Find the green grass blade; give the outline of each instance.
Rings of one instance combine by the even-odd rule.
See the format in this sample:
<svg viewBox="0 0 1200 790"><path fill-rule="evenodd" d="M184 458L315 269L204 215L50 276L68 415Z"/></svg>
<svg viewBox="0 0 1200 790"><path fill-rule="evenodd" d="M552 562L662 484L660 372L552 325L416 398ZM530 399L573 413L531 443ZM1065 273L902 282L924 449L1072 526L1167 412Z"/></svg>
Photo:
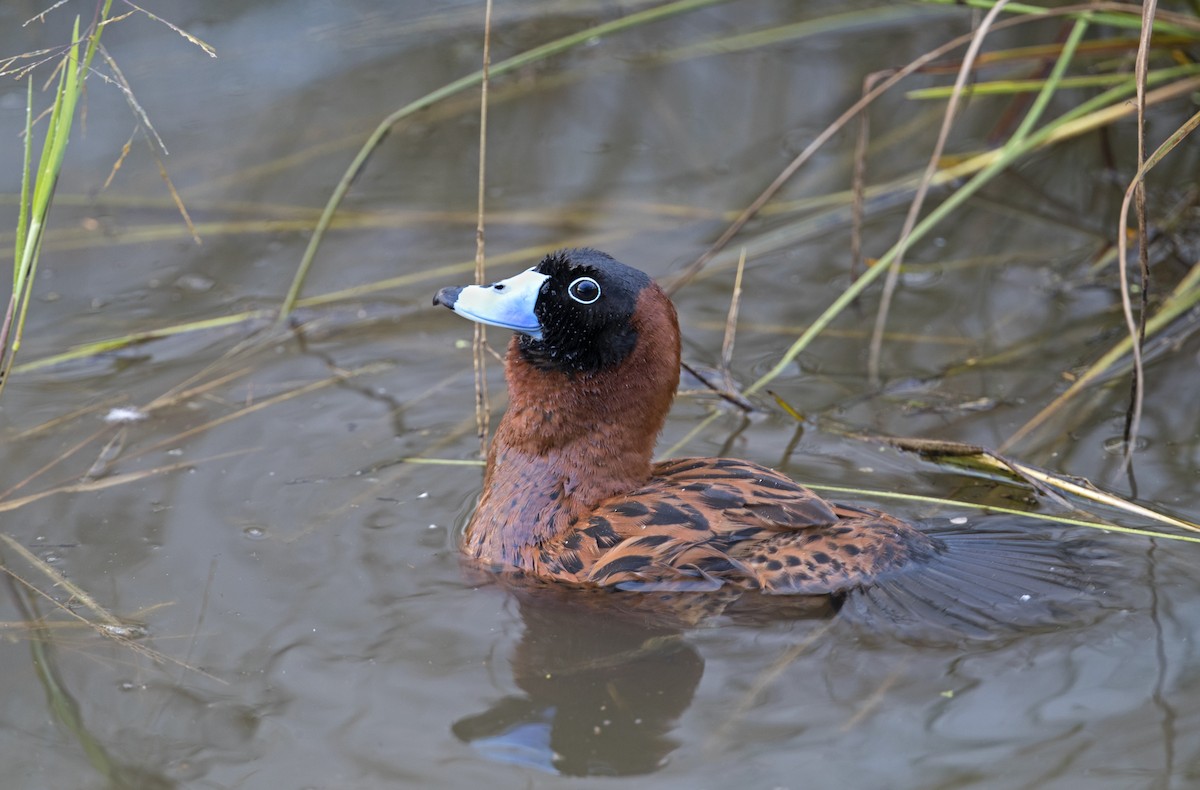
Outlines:
<svg viewBox="0 0 1200 790"><path fill-rule="evenodd" d="M1018 80L1014 79L978 83L964 87L963 92L964 96L992 96L1028 93L1041 90L1045 84L1045 80L1037 79ZM1132 74L1115 73L1070 77L1065 77L1058 82L1060 89L1077 88L1104 88L1133 81ZM914 100L947 99L953 90L951 86L936 87L909 91L905 94L906 99Z"/></svg>
<svg viewBox="0 0 1200 790"><path fill-rule="evenodd" d="M1190 36L1194 38L1200 30L1200 20L1180 14L1161 14L1155 21L1152 27L1155 33ZM1095 23L1122 29L1141 30L1142 22L1140 14L1124 13L1117 11L1092 11L1080 6L1077 16L1090 15ZM1009 13L1039 16L1051 14L1053 10L1046 7L1023 3L1008 3L1003 10ZM964 6L980 9L990 9L996 5L996 0L922 0L927 4Z"/></svg>
<svg viewBox="0 0 1200 790"><path fill-rule="evenodd" d="M24 135L22 181L19 202L19 213L14 245L14 266L13 275L14 293L16 292L17 276L17 270L16 262L20 261L25 243L30 209L30 189L32 161L32 129L33 81L30 75L27 84L27 100Z"/></svg>
<svg viewBox="0 0 1200 790"><path fill-rule="evenodd" d="M71 46L61 65L60 75L41 153L29 208L24 211L24 199L21 206L27 222L22 222L18 232L22 242L19 258L14 259L13 293L0 332L0 394L4 389L20 346L32 293L32 284L36 271L46 219L65 155L78 99L82 72L80 65L79 17L75 18ZM27 192L29 154L22 198ZM30 97L27 113L31 113L32 97ZM27 136L26 145L27 151L32 144Z"/></svg>

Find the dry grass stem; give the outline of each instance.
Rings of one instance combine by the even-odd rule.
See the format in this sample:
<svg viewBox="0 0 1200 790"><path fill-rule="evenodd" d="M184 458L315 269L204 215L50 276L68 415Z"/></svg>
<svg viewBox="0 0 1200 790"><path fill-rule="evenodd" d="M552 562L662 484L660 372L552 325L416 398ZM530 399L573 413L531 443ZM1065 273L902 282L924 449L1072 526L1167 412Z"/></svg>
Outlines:
<svg viewBox="0 0 1200 790"><path fill-rule="evenodd" d="M1150 280L1148 257L1149 239L1146 220L1145 179L1146 148L1145 137L1146 83L1150 45L1157 0L1145 0L1143 4L1142 29L1135 65L1137 122L1136 174L1132 185L1136 207L1139 267L1141 278L1141 302L1136 321L1133 314L1126 269L1127 217L1129 194L1128 189L1123 200L1118 228L1118 278L1124 315L1130 336L1133 365L1130 398L1123 432L1125 445L1123 456L1123 466L1127 471L1132 472L1132 460L1139 432L1144 400L1144 372L1142 354L1145 336Z"/></svg>
<svg viewBox="0 0 1200 790"><path fill-rule="evenodd" d="M96 617L102 625L117 626L122 625L121 621L101 606L85 591L73 583L52 566L35 555L8 534L0 533L0 540L11 550L44 575L52 582L52 586L63 589L74 599L78 601ZM5 571L27 586L34 588L31 583L15 574L10 568L4 567Z"/></svg>
<svg viewBox="0 0 1200 790"><path fill-rule="evenodd" d="M959 466L1008 474L1028 484L1041 495L1051 499L1064 508L1093 518L1097 517L1066 500L1062 494L1073 496L1164 525L1200 533L1200 525L1157 512L1114 494L1100 489L1085 479L1063 477L1014 460L984 447L956 442L910 438L870 436L860 434L856 438L883 443L905 451L913 452L933 461L945 459Z"/></svg>
<svg viewBox="0 0 1200 790"><path fill-rule="evenodd" d="M485 283L485 220L488 94L490 79L491 35L493 0L486 0L482 64L480 80L480 124L478 156L477 217L476 226L475 283L481 285ZM481 456L487 456L490 409L486 371L487 348L486 327L477 321L473 326L473 341L472 345L475 394L475 407L476 427Z"/></svg>
<svg viewBox="0 0 1200 790"><path fill-rule="evenodd" d="M164 183L194 243L198 246L202 244L202 240L192 219L166 168L158 151L150 145L152 155L160 176Z"/></svg>
<svg viewBox="0 0 1200 790"><path fill-rule="evenodd" d="M138 101L129 83L121 69L103 45L98 45L98 51L111 70L112 78L95 71L97 77L115 86L120 90L133 114L147 131L159 150L164 154L169 154L165 144L150 120L149 116Z"/></svg>
<svg viewBox="0 0 1200 790"><path fill-rule="evenodd" d="M849 243L850 258L849 273L853 280L865 264L863 256L862 233L865 216L867 155L869 150L870 132L870 115L867 111L859 114L858 132L853 159L853 165L851 189L851 215ZM862 92L864 96L870 93L879 80L890 74L891 70L870 73L864 80Z"/></svg>
<svg viewBox="0 0 1200 790"><path fill-rule="evenodd" d="M122 0L122 2L151 19L167 27L194 45L198 47L212 58L216 58L217 54L214 48L205 42L178 26L160 17L128 0Z"/></svg>
<svg viewBox="0 0 1200 790"><path fill-rule="evenodd" d="M711 381L704 373L685 362L681 361L681 367L687 372L703 384L705 388L745 412L755 411L755 407L737 391L737 387L732 376L731 367L737 328L737 322L742 292L742 282L747 252L743 249L740 256L728 312L724 325L723 341L718 371L721 379L719 383Z"/></svg>
<svg viewBox="0 0 1200 790"><path fill-rule="evenodd" d="M169 663L224 685L229 685L228 681L224 680L201 669L142 644L135 640L145 635L145 629L137 625L123 622L101 609L112 621L93 622L83 617L7 567L0 565L0 570L4 571L11 580L34 595L46 601L59 611L97 634L113 641L134 653L154 662L162 664ZM28 624L34 629L41 629L44 623L31 617ZM12 539L0 532L0 538L7 542Z"/></svg>
<svg viewBox="0 0 1200 790"><path fill-rule="evenodd" d="M873 388L880 385L880 359L884 332L890 307L898 281L899 272L914 228L923 206L926 195L936 173L968 79L975 67L976 59L985 39L1009 0L999 0L985 16L974 33L960 67L943 118L938 136L926 167L921 177L901 231L896 252L886 274L875 323L868 349L868 377Z"/></svg>

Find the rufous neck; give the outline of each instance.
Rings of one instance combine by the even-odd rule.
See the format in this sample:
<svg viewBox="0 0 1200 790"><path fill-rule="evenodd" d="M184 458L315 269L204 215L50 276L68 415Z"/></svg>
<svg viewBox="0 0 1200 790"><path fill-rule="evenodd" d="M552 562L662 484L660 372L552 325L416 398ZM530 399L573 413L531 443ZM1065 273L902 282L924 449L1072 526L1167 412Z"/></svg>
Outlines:
<svg viewBox="0 0 1200 790"><path fill-rule="evenodd" d="M524 357L516 339L509 347L505 365L510 400L490 449L483 494L467 533L466 549L473 557L528 570L538 563L541 547L565 536L580 520L585 520L596 505L609 497L638 490L649 479L653 450L679 381L679 336L674 309L665 295L656 286L643 292L641 299L650 299L649 310L638 310L633 321L639 337L631 353L616 366L589 374L540 369Z"/></svg>
<svg viewBox="0 0 1200 790"><path fill-rule="evenodd" d="M678 386L680 363L678 323L672 304L656 285L643 291L633 322L638 339L628 356L612 368L584 374L541 369L524 359L517 338L509 346L505 367L510 402L495 439L510 448L531 455L544 455L550 452L569 454L580 466L596 469L599 475L639 483L648 478L653 450Z"/></svg>

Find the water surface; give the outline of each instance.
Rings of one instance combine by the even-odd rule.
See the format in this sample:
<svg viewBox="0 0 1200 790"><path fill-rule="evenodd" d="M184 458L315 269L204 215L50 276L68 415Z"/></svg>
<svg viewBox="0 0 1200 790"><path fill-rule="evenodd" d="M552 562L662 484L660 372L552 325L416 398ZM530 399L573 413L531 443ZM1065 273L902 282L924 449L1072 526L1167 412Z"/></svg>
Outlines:
<svg viewBox="0 0 1200 790"><path fill-rule="evenodd" d="M394 129L354 186L304 288L309 297L404 276L400 285L301 309L302 333L265 345L243 344L263 322L249 321L14 375L0 408L0 486L9 500L85 479L118 483L52 495L2 513L1 528L116 615L146 625L145 656L72 623L45 599L27 595L57 623L48 640L8 625L1 651L0 757L9 787L611 787L611 781L560 778L619 774L651 787L1077 788L1188 787L1200 779L1200 699L1193 636L1200 622L1194 547L1101 535L1128 572L1113 610L1071 629L965 644L903 642L820 618L757 623L722 621L687 631L638 626L550 598L522 599L462 571L455 544L479 490L479 467L402 464L402 458L476 459L469 325L428 303L435 289L471 278L478 139L477 95L468 91ZM118 91L94 79L66 161L21 360L29 362L89 341L278 305L323 203L366 135L390 111L479 67L479 3L161 2L153 10L215 47L215 60L143 16L113 26L103 38L171 154L162 159L204 242L193 243L140 136L106 190L103 183L137 124ZM970 27L971 11L894 4L844 20L817 34L722 54L692 45L871 6L742 0L607 38L497 81L489 124L488 250L497 276L517 272L553 245L593 244L662 278L678 271L825 125L858 97L866 74L898 65ZM868 383L864 353L878 291L846 314L771 389L809 416L803 430L767 397L749 423L729 411L677 452L738 455L783 469L801 481L1056 510L1023 488L991 485L845 435L858 430L998 445L1065 387L1064 374L1094 360L1117 337L1115 278L1089 269L1109 241L1128 168L1113 178L1097 137L1083 138L1023 164L913 251L890 320L882 392ZM823 214L781 210L755 221L738 241L752 246L732 373L743 384L757 378L850 281L845 201ZM1144 502L1196 519L1200 442L1193 394L1200 386L1195 339L1155 359L1150 378L1137 492ZM1105 444L1120 432L1125 382L1085 397L1067 420L1012 451L1025 462L1105 483L1118 466ZM880 183L923 167L941 109L894 96L876 106L869 180ZM499 3L495 60L632 10L632 3ZM717 365L733 274L728 255L677 295L689 363ZM0 7L0 53L59 45L68 36L71 6L22 29L39 7L22 1ZM854 135L842 134L795 177L782 197L795 202L847 189ZM0 84L0 189L17 192L24 84ZM864 252L877 256L896 238L905 203L870 204ZM716 406L712 398L686 396L674 408L660 447L675 445ZM972 102L951 147L977 149L1004 104ZM58 602L71 596L5 547L4 562ZM1053 41L1056 26L997 36L996 46ZM120 426L102 419L115 405L144 409L147 418ZM911 517L959 513L859 497ZM1187 188L1166 178L1151 202L1161 211ZM1196 172L1195 147L1180 152L1175 173ZM489 366L495 408L503 406L500 370ZM8 595L0 619L10 625L23 615ZM1184 103L1162 112L1163 125L1191 113ZM1129 151L1129 128L1118 128L1108 144Z"/></svg>

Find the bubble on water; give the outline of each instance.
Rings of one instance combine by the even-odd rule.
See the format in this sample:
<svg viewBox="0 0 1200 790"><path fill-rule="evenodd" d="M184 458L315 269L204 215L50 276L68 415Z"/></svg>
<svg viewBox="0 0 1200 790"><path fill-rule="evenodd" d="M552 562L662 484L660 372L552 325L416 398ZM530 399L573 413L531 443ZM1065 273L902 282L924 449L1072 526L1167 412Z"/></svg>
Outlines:
<svg viewBox="0 0 1200 790"><path fill-rule="evenodd" d="M265 528L258 526L248 526L243 531L244 536L253 540L261 540L265 538L267 534L267 532Z"/></svg>

